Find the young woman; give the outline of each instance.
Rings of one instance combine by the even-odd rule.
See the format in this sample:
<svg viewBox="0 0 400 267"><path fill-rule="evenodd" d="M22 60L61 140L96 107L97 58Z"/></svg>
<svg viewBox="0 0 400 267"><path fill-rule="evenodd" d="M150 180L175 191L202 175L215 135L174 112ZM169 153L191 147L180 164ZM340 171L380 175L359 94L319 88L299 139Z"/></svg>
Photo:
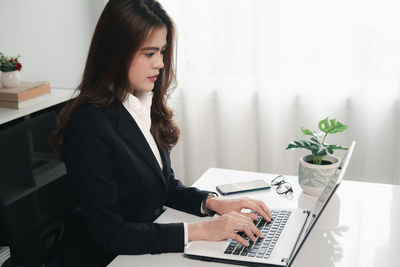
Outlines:
<svg viewBox="0 0 400 267"><path fill-rule="evenodd" d="M243 231L253 240L262 234L254 225L255 214L240 212L244 208L251 209L270 221L272 217L264 202L246 198L228 200L216 197L214 193L185 186L175 179L170 160L169 153L178 140L179 130L172 119L172 111L166 106L167 91L174 82L173 55L174 47L174 24L159 3L153 0L109 0L97 24L91 44L78 96L65 105L60 113L54 146L59 157L65 161L68 174L76 186L80 196L81 210L85 227L88 231L88 244L95 252L98 265L106 265L115 255L172 252L183 252L186 242L194 240L205 240L214 241L232 238L243 244L249 245L236 231ZM220 214L209 221L189 224L180 223L158 224L152 222L161 214L163 205L201 216Z"/></svg>

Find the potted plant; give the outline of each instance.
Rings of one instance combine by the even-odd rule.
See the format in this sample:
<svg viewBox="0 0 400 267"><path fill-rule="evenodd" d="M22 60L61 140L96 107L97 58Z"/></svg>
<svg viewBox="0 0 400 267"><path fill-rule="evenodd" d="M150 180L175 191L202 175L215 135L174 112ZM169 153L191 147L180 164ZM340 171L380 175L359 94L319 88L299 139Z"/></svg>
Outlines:
<svg viewBox="0 0 400 267"><path fill-rule="evenodd" d="M335 173L340 163L340 159L333 155L334 150L347 150L348 148L343 146L325 143L325 140L328 134L333 134L342 132L349 127L333 119L329 120L328 116L317 124L320 132L313 132L302 127L301 130L305 135L311 136L310 141L300 140L293 141L287 146L286 150L301 149L305 149L310 150L312 154L301 157L299 164L299 183L305 193L317 196L320 195L329 180Z"/></svg>
<svg viewBox="0 0 400 267"><path fill-rule="evenodd" d="M22 68L22 64L19 62L20 54L16 57L7 57L2 53L0 51L0 67L1 75L0 80L3 86L9 88L13 87L17 87L21 82L20 75L19 71L20 72Z"/></svg>

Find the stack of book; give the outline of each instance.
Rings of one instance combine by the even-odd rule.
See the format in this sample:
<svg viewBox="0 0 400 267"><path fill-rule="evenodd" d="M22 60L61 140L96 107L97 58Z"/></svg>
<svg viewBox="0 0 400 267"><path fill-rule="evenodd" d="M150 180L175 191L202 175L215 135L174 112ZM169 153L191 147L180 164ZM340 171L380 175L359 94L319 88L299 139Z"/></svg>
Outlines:
<svg viewBox="0 0 400 267"><path fill-rule="evenodd" d="M13 88L6 88L0 87L0 107L18 109L22 108L41 102L50 98L50 87L49 82L45 81L40 82L21 82L20 86Z"/></svg>
<svg viewBox="0 0 400 267"><path fill-rule="evenodd" d="M1 247L0 248L0 266L2 266L10 257L10 250L8 246L3 246Z"/></svg>

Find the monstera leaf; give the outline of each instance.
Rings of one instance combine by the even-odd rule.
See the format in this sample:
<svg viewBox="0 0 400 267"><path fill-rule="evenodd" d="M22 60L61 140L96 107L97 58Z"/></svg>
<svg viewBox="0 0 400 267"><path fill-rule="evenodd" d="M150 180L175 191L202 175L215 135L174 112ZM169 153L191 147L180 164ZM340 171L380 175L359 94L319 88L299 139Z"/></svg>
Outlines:
<svg viewBox="0 0 400 267"><path fill-rule="evenodd" d="M342 132L347 129L348 126L344 125L336 120L337 119L331 119L329 122L328 117L319 122L318 126L321 131L327 134L332 134Z"/></svg>

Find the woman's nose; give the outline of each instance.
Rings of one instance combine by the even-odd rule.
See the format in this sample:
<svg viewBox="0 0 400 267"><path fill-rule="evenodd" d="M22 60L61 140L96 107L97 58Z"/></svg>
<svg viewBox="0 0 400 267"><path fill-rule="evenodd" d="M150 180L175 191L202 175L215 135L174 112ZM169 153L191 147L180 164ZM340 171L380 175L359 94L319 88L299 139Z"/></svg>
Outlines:
<svg viewBox="0 0 400 267"><path fill-rule="evenodd" d="M155 61L153 65L153 68L160 69L164 67L163 56L161 53L159 54L155 57Z"/></svg>

